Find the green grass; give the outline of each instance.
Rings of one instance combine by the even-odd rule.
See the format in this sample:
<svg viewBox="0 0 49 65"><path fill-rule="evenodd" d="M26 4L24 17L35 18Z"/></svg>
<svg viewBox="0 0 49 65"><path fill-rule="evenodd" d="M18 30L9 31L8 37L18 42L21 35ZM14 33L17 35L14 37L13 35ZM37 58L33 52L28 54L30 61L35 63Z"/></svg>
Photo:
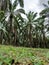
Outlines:
<svg viewBox="0 0 49 65"><path fill-rule="evenodd" d="M3 62L5 63L3 65L8 65L6 64L11 65L11 62L13 58L15 61L15 63L18 62L22 65L30 65L28 64L33 65L49 65L49 49L43 49L37 48L39 49L35 48L30 48L20 47L16 47L10 46L0 45L0 65L2 65Z"/></svg>

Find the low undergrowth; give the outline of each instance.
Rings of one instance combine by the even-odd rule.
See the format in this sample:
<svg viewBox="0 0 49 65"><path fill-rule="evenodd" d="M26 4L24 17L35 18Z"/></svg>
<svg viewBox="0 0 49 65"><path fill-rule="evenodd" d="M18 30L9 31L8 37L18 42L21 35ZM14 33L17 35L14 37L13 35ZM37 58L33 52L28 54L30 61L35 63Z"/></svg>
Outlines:
<svg viewBox="0 0 49 65"><path fill-rule="evenodd" d="M36 48L32 48L20 47L16 47L10 46L0 45L0 65L49 65L49 49L44 49Z"/></svg>

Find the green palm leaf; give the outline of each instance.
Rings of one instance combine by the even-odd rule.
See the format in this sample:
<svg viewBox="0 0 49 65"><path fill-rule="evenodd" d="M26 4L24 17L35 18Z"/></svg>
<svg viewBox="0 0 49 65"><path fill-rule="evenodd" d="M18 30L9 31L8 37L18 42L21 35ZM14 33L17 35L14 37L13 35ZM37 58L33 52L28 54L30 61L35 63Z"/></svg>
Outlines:
<svg viewBox="0 0 49 65"><path fill-rule="evenodd" d="M18 4L17 0L15 0L13 4L12 10L13 8L13 10L17 8L16 7Z"/></svg>
<svg viewBox="0 0 49 65"><path fill-rule="evenodd" d="M21 7L24 7L24 3L23 0L18 0L19 3Z"/></svg>
<svg viewBox="0 0 49 65"><path fill-rule="evenodd" d="M46 8L40 12L40 15L45 14L48 12L49 12L49 8Z"/></svg>
<svg viewBox="0 0 49 65"><path fill-rule="evenodd" d="M25 10L23 9L19 9L15 11L16 14L21 13L25 14Z"/></svg>

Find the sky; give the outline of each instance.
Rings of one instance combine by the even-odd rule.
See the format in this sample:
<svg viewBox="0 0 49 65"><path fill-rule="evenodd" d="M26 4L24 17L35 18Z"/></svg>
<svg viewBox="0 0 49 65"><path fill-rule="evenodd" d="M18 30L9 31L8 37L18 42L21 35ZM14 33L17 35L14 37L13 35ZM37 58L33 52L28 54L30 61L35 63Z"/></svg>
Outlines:
<svg viewBox="0 0 49 65"><path fill-rule="evenodd" d="M48 0L24 0L24 8L26 12L30 11L31 10L32 11L39 12L44 8L43 3L45 3L46 4Z"/></svg>
<svg viewBox="0 0 49 65"><path fill-rule="evenodd" d="M26 12L31 11L29 10L39 12L40 11L38 6L39 2L38 0L34 1L36 0L24 0L24 8Z"/></svg>
<svg viewBox="0 0 49 65"><path fill-rule="evenodd" d="M26 12L29 12L30 10L35 12L39 12L38 13L43 9L44 9L43 3L45 3L46 4L48 0L24 0L24 8ZM19 7L20 6L16 7L19 8ZM15 0L11 0L13 1Z"/></svg>

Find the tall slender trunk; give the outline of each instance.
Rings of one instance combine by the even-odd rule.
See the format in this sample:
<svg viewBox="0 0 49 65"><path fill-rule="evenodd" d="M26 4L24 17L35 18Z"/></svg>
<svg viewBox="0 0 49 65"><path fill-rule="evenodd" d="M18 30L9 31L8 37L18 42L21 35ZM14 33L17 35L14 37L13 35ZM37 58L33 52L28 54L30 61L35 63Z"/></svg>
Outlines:
<svg viewBox="0 0 49 65"><path fill-rule="evenodd" d="M10 34L9 33L10 40L10 45L12 42L12 37L11 39L12 29L12 17L13 19L12 13L9 18L11 19L9 19L10 25L10 32L9 30Z"/></svg>
<svg viewBox="0 0 49 65"><path fill-rule="evenodd" d="M44 49L47 45L46 44L46 39L44 31L43 34L43 39Z"/></svg>
<svg viewBox="0 0 49 65"><path fill-rule="evenodd" d="M10 17L10 21L9 19L10 25L10 32L12 32L12 21L13 15L11 13Z"/></svg>
<svg viewBox="0 0 49 65"><path fill-rule="evenodd" d="M14 45L18 44L17 43L17 32L15 28L14 31L14 35L15 33L14 40Z"/></svg>
<svg viewBox="0 0 49 65"><path fill-rule="evenodd" d="M2 31L0 31L0 44L2 44Z"/></svg>
<svg viewBox="0 0 49 65"><path fill-rule="evenodd" d="M30 25L29 36L29 44L31 48L32 46L32 42L33 44L32 40L32 36L31 31L32 27L30 23Z"/></svg>

